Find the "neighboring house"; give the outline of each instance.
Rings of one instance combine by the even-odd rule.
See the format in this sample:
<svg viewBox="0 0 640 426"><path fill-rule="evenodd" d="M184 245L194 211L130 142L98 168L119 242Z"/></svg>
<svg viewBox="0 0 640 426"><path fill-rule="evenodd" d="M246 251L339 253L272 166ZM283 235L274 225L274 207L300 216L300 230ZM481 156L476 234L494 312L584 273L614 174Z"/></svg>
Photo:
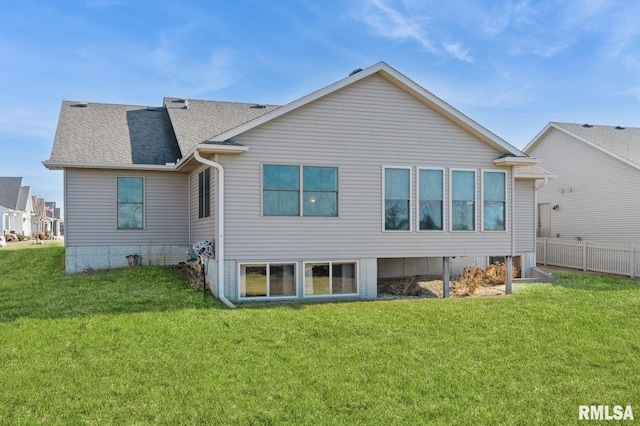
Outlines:
<svg viewBox="0 0 640 426"><path fill-rule="evenodd" d="M551 122L525 148L525 153L544 160L545 167L557 174L558 178L551 181L538 192L538 237L562 238L610 242L640 243L640 198L637 193L640 183L640 128Z"/></svg>
<svg viewBox="0 0 640 426"><path fill-rule="evenodd" d="M486 264L489 256L518 259L526 276L535 262L535 184L549 175L532 159L386 64L379 63L284 106L263 105L165 98L162 107L63 102L51 157L43 163L50 169L64 169L66 272L127 265L126 255L140 254L143 263L167 263L183 261L190 246L201 240L215 240L215 260L207 261L207 279L216 295L235 301L329 297L376 298L378 277L451 273L450 264L461 268L467 263Z"/></svg>
<svg viewBox="0 0 640 426"><path fill-rule="evenodd" d="M20 235L30 236L32 231L31 224L31 217L33 210L31 199L30 186L22 186L23 177L0 177L0 236L10 232Z"/></svg>

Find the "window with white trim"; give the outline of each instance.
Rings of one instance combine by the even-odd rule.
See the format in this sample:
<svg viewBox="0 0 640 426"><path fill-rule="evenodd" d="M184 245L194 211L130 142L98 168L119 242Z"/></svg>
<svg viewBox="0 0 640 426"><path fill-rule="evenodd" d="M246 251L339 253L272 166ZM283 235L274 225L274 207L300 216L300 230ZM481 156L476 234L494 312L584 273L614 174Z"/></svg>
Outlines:
<svg viewBox="0 0 640 426"><path fill-rule="evenodd" d="M117 229L143 229L144 223L144 201L143 178L117 177Z"/></svg>
<svg viewBox="0 0 640 426"><path fill-rule="evenodd" d="M317 296L340 295L357 294L358 290L357 281L357 262L313 262L304 264L304 296Z"/></svg>
<svg viewBox="0 0 640 426"><path fill-rule="evenodd" d="M483 171L483 231L502 231L506 230L506 173L501 171Z"/></svg>
<svg viewBox="0 0 640 426"><path fill-rule="evenodd" d="M434 169L418 168L418 214L419 230L443 230L444 184L444 173L442 169Z"/></svg>
<svg viewBox="0 0 640 426"><path fill-rule="evenodd" d="M199 218L210 217L210 168L206 168L206 169L199 173L198 178L199 182L198 191Z"/></svg>
<svg viewBox="0 0 640 426"><path fill-rule="evenodd" d="M398 168L394 167L384 167L384 229L387 231L409 231L411 227L411 167Z"/></svg>
<svg viewBox="0 0 640 426"><path fill-rule="evenodd" d="M475 171L459 170L451 170L451 231L474 231L476 222L475 205L476 186Z"/></svg>
<svg viewBox="0 0 640 426"><path fill-rule="evenodd" d="M334 217L338 216L338 167L302 166L278 165L263 165L263 215L268 216L323 216Z"/></svg>
<svg viewBox="0 0 640 426"><path fill-rule="evenodd" d="M291 297L296 296L296 263L256 263L254 264L239 264L239 276L240 298L277 297Z"/></svg>

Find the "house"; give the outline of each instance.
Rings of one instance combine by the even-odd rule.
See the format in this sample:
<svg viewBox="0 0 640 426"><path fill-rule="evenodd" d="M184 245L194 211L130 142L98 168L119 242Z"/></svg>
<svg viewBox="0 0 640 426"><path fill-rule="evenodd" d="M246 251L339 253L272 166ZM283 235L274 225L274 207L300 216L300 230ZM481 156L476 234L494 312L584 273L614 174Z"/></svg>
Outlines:
<svg viewBox="0 0 640 426"><path fill-rule="evenodd" d="M538 213L539 217L538 236L545 237L609 242L640 243L640 199L637 195L640 182L640 128L569 123L550 122L524 149L527 154L544 159L545 167L557 174L558 178L551 181L538 192Z"/></svg>
<svg viewBox="0 0 640 426"><path fill-rule="evenodd" d="M22 185L23 177L0 177L0 235L4 236L5 234L12 233L19 235L31 236L31 217L33 210L31 199L30 187Z"/></svg>
<svg viewBox="0 0 640 426"><path fill-rule="evenodd" d="M376 298L378 277L437 274L447 277L468 263L485 264L491 256L519 262L525 276L535 263L535 185L549 175L532 159L382 61L284 106L165 98L161 108L63 101L51 157L43 163L48 169L64 169L66 272L126 265L125 257L138 254L144 263L173 263L184 260L191 245L202 240L213 240L212 259L205 258L207 283L222 301L331 298Z"/></svg>

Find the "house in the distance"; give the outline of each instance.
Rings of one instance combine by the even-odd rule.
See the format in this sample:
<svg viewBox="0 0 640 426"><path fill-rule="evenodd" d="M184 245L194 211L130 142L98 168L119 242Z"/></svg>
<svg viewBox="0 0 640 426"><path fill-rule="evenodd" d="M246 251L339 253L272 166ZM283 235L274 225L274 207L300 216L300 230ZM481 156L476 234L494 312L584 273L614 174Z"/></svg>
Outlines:
<svg viewBox="0 0 640 426"><path fill-rule="evenodd" d="M627 243L640 243L640 128L568 123L551 122L526 146L525 153L544 160L544 165L559 176L538 192L538 236L555 238Z"/></svg>
<svg viewBox="0 0 640 426"><path fill-rule="evenodd" d="M32 231L31 222L31 218L33 211L31 192L30 187L22 185L23 177L0 177L0 235L4 235L10 233L23 236L31 236Z"/></svg>
<svg viewBox="0 0 640 426"><path fill-rule="evenodd" d="M517 259L525 276L535 263L535 184L549 175L532 159L383 62L379 63L283 106L165 98L161 108L63 101L51 158L43 163L50 169L64 169L66 272L127 265L126 256L140 254L143 263L174 263L186 259L185 252L197 241L212 240L216 244L207 263L207 279L216 295L232 301L331 298L376 298L378 277L449 274L469 263L486 264L489 258Z"/></svg>

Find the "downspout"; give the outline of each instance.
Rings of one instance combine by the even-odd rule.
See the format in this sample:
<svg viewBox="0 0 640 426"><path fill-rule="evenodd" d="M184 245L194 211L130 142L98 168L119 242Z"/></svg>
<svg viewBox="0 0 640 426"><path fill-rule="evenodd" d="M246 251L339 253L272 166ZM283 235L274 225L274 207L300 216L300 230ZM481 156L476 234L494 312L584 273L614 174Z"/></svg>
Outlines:
<svg viewBox="0 0 640 426"><path fill-rule="evenodd" d="M225 297L224 292L224 168L218 163L201 157L197 147L194 151L194 158L201 163L213 167L218 171L216 212L217 222L217 229L218 233L216 245L216 255L218 262L218 266L217 270L218 274L217 280L218 294L218 298L227 306L231 308L237 307Z"/></svg>
<svg viewBox="0 0 640 426"><path fill-rule="evenodd" d="M547 184L549 179L548 178L544 178L542 182L539 183L534 185L535 190L537 191L541 189Z"/></svg>

